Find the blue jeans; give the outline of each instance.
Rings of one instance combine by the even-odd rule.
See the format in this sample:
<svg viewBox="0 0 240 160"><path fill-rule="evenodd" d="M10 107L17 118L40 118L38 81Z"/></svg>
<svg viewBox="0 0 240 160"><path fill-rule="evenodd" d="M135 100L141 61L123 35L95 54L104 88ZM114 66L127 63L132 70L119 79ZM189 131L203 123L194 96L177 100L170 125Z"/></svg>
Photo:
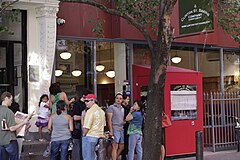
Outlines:
<svg viewBox="0 0 240 160"><path fill-rule="evenodd" d="M14 140L10 141L10 143L5 145L0 146L1 149L0 154L0 158L2 159L6 159L4 158L8 159L9 158L11 160L19 160L18 147L18 145L17 140Z"/></svg>
<svg viewBox="0 0 240 160"><path fill-rule="evenodd" d="M82 151L83 159L86 160L96 160L96 158L97 158L95 149L98 142L98 138L94 137L84 136L86 137L82 137L82 149L83 153Z"/></svg>
<svg viewBox="0 0 240 160"><path fill-rule="evenodd" d="M63 160L67 160L68 151L68 147L70 142L70 140L63 140L59 141L52 141L51 144L51 149L50 160L56 160L58 159L59 149L60 151L60 159Z"/></svg>
<svg viewBox="0 0 240 160"><path fill-rule="evenodd" d="M128 150L129 148L128 155L128 160L133 160L134 158L135 149L136 147L137 156L137 160L142 160L142 135L138 134L130 134L129 137L129 145Z"/></svg>

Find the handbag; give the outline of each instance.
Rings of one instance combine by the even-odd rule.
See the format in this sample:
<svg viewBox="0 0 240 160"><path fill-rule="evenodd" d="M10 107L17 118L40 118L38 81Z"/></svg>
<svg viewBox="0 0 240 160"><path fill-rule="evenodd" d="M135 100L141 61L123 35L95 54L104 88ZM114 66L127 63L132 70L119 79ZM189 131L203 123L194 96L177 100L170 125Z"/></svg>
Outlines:
<svg viewBox="0 0 240 160"><path fill-rule="evenodd" d="M162 121L162 128L166 128L172 125L171 121L168 115L164 113L163 112Z"/></svg>

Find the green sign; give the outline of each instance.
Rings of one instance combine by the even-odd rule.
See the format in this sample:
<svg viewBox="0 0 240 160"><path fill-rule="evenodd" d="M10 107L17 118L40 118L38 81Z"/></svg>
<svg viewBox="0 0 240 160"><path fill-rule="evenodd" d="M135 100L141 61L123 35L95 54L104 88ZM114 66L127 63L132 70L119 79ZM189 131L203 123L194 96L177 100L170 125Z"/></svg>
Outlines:
<svg viewBox="0 0 240 160"><path fill-rule="evenodd" d="M180 35L185 34L190 34L198 32L205 32L211 30L213 30L213 19L212 4L212 0L178 0L179 10L179 31Z"/></svg>

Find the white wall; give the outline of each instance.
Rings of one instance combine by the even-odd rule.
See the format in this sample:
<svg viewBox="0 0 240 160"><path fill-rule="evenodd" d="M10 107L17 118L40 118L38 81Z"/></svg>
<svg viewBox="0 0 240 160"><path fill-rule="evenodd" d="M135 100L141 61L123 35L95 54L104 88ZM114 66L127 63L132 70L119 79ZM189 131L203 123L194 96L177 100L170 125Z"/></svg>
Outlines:
<svg viewBox="0 0 240 160"><path fill-rule="evenodd" d="M37 112L39 107L38 106L39 99L42 94L49 94L49 87L51 82L52 70L54 59L55 54L56 32L56 15L58 11L58 7L59 1L57 0L21 0L14 4L14 8L22 9L23 10L27 10L27 51L28 85L28 113L32 113L33 111ZM30 76L29 72L29 66L33 66L34 69ZM33 117L32 124L33 122L31 131L37 131L34 128L34 119Z"/></svg>
<svg viewBox="0 0 240 160"><path fill-rule="evenodd" d="M126 50L125 43L114 43L114 63L115 77L115 93L120 92L122 92L122 88L124 80L126 80Z"/></svg>

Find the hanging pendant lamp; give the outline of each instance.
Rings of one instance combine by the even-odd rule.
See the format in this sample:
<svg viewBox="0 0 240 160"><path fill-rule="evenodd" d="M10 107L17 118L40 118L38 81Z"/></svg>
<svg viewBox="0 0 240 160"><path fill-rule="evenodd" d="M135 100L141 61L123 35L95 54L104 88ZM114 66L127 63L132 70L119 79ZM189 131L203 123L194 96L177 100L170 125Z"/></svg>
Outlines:
<svg viewBox="0 0 240 160"><path fill-rule="evenodd" d="M99 61L98 65L96 67L96 71L100 72L104 70L105 68L105 66L99 62L102 62L100 60L100 55L101 51L100 48L101 50L101 45L98 46L99 50L99 54L98 52L99 56Z"/></svg>
<svg viewBox="0 0 240 160"><path fill-rule="evenodd" d="M72 58L71 57L71 53L66 51L65 51L61 53L60 52L60 57L65 60Z"/></svg>
<svg viewBox="0 0 240 160"><path fill-rule="evenodd" d="M110 78L114 78L115 76L115 72L112 68L111 70L111 56L112 52L111 43L110 44L110 70L109 70L106 72L106 76Z"/></svg>
<svg viewBox="0 0 240 160"><path fill-rule="evenodd" d="M175 56L174 55L171 59L172 62L176 64L180 63L182 58L179 56L178 57L177 50Z"/></svg>
<svg viewBox="0 0 240 160"><path fill-rule="evenodd" d="M108 70L110 71L106 72L107 77L112 78L116 77L115 76L115 71L113 70Z"/></svg>
<svg viewBox="0 0 240 160"><path fill-rule="evenodd" d="M79 77L80 76L82 72L80 70L76 69L71 72L74 77Z"/></svg>
<svg viewBox="0 0 240 160"><path fill-rule="evenodd" d="M60 76L63 74L63 71L59 69L55 70L55 76L59 77Z"/></svg>

